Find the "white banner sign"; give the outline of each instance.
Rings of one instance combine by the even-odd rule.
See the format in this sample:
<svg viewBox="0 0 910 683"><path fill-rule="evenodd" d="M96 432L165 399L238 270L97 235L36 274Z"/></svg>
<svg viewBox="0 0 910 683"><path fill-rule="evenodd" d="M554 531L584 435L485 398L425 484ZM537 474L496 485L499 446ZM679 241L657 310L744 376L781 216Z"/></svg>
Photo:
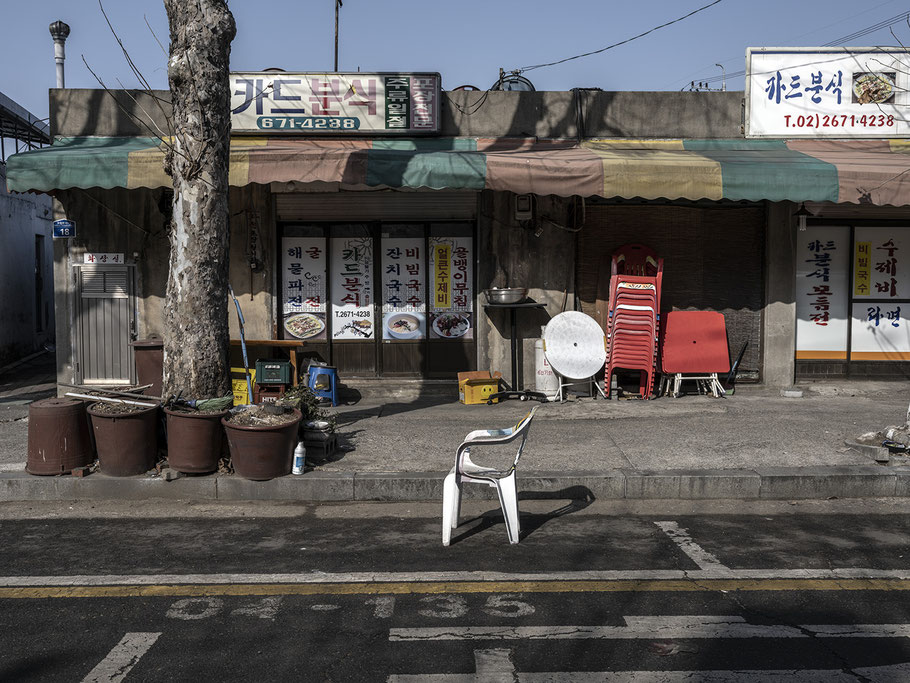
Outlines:
<svg viewBox="0 0 910 683"><path fill-rule="evenodd" d="M431 338L444 339L473 339L473 288L472 239L468 237L430 237L430 260L432 295L430 306L430 328Z"/></svg>
<svg viewBox="0 0 910 683"><path fill-rule="evenodd" d="M910 240L904 238L907 228L858 227L855 230L855 256L853 294L854 298L863 299L910 299Z"/></svg>
<svg viewBox="0 0 910 683"><path fill-rule="evenodd" d="M283 324L286 334L295 339L325 339L326 317L326 238L300 237L283 237L282 242L282 256Z"/></svg>
<svg viewBox="0 0 910 683"><path fill-rule="evenodd" d="M351 237L347 238L332 238L331 276L332 280L332 314L333 320L332 339L355 339L362 340L375 338L373 296L373 240L368 237Z"/></svg>
<svg viewBox="0 0 910 683"><path fill-rule="evenodd" d="M796 359L831 359L846 360L848 324L847 314L849 294L850 230L849 226L813 226L797 233L797 260L795 289L797 314Z"/></svg>
<svg viewBox="0 0 910 683"><path fill-rule="evenodd" d="M232 129L233 133L304 134L406 134L437 133L440 127L439 116L441 78L438 73L296 73L260 72L256 73L234 73L230 74Z"/></svg>
<svg viewBox="0 0 910 683"><path fill-rule="evenodd" d="M907 306L898 302L887 303L863 302L853 304L853 317L851 339L851 360L910 360L910 327L904 318L904 314L910 311Z"/></svg>
<svg viewBox="0 0 910 683"><path fill-rule="evenodd" d="M905 112L910 99L910 52L893 48L748 48L746 56L746 137L818 138L822 137L843 138L847 137L886 138L909 135L910 129Z"/></svg>
<svg viewBox="0 0 910 683"><path fill-rule="evenodd" d="M382 303L383 319L383 340L402 340L423 339L426 335L426 287L424 267L425 259L423 238L383 238L382 245L383 299Z"/></svg>
<svg viewBox="0 0 910 683"><path fill-rule="evenodd" d="M86 252L84 255L84 264L124 264L125 262L123 253L92 253Z"/></svg>

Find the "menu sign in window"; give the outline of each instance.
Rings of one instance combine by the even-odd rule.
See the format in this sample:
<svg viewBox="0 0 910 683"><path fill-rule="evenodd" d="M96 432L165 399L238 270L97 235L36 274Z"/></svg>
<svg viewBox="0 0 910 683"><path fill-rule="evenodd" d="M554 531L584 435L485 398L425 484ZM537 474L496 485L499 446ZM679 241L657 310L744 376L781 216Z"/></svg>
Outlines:
<svg viewBox="0 0 910 683"><path fill-rule="evenodd" d="M848 326L847 312L849 295L848 286L850 255L849 226L813 226L797 233L796 301L797 315L796 358L801 359L846 359Z"/></svg>
<svg viewBox="0 0 910 683"><path fill-rule="evenodd" d="M382 286L383 340L407 340L424 339L426 335L426 288L424 265L425 259L423 238L384 238L382 242Z"/></svg>
<svg viewBox="0 0 910 683"><path fill-rule="evenodd" d="M326 242L325 238L303 237L283 237L282 242L282 285L283 299L282 322L286 337L300 339L326 339Z"/></svg>
<svg viewBox="0 0 910 683"><path fill-rule="evenodd" d="M855 232L854 298L887 299L910 298L910 240L903 238L904 228L856 227Z"/></svg>
<svg viewBox="0 0 910 683"><path fill-rule="evenodd" d="M851 339L851 360L910 360L910 331L904 318L910 307L910 240L905 237L906 227L856 227L854 235L854 270Z"/></svg>
<svg viewBox="0 0 910 683"><path fill-rule="evenodd" d="M332 239L331 275L332 279L332 338L337 340L352 339L364 340L375 338L374 326L373 287L373 240L368 237L342 237Z"/></svg>
<svg viewBox="0 0 910 683"><path fill-rule="evenodd" d="M432 292L430 307L430 339L473 339L473 290L472 239L468 237L431 237L430 242L430 262Z"/></svg>

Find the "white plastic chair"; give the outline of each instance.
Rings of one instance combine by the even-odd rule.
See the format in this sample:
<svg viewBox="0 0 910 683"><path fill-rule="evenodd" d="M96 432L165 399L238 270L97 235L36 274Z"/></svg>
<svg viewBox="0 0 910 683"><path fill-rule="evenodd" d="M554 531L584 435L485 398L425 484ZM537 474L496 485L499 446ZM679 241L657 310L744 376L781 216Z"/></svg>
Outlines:
<svg viewBox="0 0 910 683"><path fill-rule="evenodd" d="M496 488L501 506L510 544L519 543L520 526L517 497L516 468L526 441L532 419L540 405L533 407L514 427L498 430L476 430L469 433L457 449L455 465L445 478L443 488L443 517L442 540L444 546L449 546L452 529L457 528L459 521L463 483L479 483ZM520 438L518 449L511 467L504 471L478 465L472 462L470 455L471 448L477 446L506 444Z"/></svg>

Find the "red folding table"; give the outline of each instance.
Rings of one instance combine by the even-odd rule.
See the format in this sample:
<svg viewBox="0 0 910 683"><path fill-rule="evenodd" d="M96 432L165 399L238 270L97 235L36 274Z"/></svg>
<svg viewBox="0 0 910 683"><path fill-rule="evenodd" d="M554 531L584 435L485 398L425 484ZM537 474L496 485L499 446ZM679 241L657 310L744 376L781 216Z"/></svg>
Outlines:
<svg viewBox="0 0 910 683"><path fill-rule="evenodd" d="M672 378L674 398L679 396L681 381L696 380L700 388L716 397L726 394L718 379L718 373L729 373L730 367L724 316L720 312L704 311L674 311L665 314L661 332L660 358L661 394L666 394Z"/></svg>

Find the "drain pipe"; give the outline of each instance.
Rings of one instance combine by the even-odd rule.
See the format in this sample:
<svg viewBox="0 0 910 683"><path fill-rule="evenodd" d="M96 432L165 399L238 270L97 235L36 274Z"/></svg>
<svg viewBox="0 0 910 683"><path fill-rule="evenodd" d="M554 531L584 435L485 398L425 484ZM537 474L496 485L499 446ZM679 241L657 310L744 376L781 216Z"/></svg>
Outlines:
<svg viewBox="0 0 910 683"><path fill-rule="evenodd" d="M66 39L70 33L70 27L62 21L58 20L50 24L49 30L54 42L54 48L56 67L56 87L61 89L65 87L64 65L65 57L65 49L64 47Z"/></svg>

